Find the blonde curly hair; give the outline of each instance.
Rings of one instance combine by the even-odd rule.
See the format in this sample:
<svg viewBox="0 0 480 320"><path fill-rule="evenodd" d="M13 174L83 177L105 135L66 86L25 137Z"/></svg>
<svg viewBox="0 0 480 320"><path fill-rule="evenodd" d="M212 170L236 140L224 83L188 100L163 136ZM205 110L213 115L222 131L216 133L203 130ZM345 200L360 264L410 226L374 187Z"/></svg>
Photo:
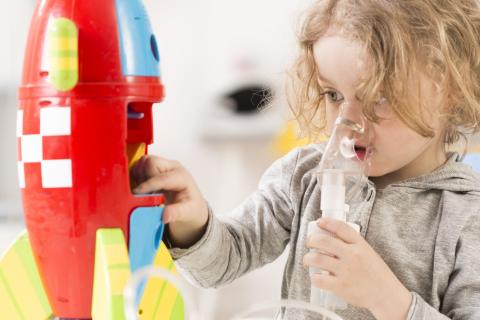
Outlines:
<svg viewBox="0 0 480 320"><path fill-rule="evenodd" d="M358 86L358 97L363 103L365 116L372 121L379 121L379 117L375 114L375 104L381 96L387 99L396 116L410 128L425 137L433 137L434 132L423 116L426 109L421 96L419 84L419 69L433 81L445 96L446 106L439 111L445 125L444 135L445 143L450 144L457 142L464 132L478 132L480 127L480 7L479 0L318 0L307 10L299 32L300 52L290 74L288 93L290 107L301 128L311 137L318 137L325 129L325 111L324 90L319 84L313 50L314 44L330 27L360 43L372 62L370 76Z"/></svg>

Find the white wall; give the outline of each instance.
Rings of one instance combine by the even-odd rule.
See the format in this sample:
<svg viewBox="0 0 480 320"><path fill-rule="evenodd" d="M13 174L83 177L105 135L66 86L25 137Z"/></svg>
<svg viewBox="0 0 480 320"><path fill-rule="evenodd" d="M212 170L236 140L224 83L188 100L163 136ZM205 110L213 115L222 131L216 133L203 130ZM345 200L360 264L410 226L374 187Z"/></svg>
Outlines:
<svg viewBox="0 0 480 320"><path fill-rule="evenodd" d="M20 0L18 1L0 1L0 39L1 43L0 58L0 110L2 110L0 117L0 216L9 213L18 213L19 209L19 192L17 180L16 151L15 128L16 123L17 97L17 88L20 78L23 60L23 53L30 20L33 10L34 1Z"/></svg>

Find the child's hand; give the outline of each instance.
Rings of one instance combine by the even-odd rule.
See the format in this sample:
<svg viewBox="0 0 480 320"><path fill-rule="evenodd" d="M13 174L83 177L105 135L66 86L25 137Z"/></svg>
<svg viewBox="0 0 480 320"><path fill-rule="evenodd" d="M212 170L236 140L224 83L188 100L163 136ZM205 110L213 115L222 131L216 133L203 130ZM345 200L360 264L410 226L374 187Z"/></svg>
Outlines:
<svg viewBox="0 0 480 320"><path fill-rule="evenodd" d="M208 219L208 207L206 202L191 175L179 162L166 159L154 156L145 156L140 159L132 170L132 176L138 186L132 192L139 194L145 194L155 192L166 192L167 204L163 213L163 223L170 223L169 228L170 239L173 245L186 248L192 245L199 240L205 231Z"/></svg>
<svg viewBox="0 0 480 320"><path fill-rule="evenodd" d="M402 320L406 318L412 299L411 294L396 277L387 265L359 233L345 223L333 219L323 218L318 220L318 226L334 235L335 237L318 234L314 234L307 239L307 247L320 250L324 254L311 251L305 255L304 262L305 266L321 268L331 274L312 274L311 281L314 286L331 291L350 304L369 309L377 319Z"/></svg>

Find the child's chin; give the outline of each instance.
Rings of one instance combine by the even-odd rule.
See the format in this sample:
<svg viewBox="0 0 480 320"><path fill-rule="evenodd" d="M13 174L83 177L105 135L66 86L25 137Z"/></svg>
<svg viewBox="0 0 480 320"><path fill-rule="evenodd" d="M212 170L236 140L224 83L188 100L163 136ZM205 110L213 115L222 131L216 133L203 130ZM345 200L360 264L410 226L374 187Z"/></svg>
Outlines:
<svg viewBox="0 0 480 320"><path fill-rule="evenodd" d="M368 176L374 178L383 176L387 174L388 172L389 171L381 168L380 168L372 166L369 169Z"/></svg>

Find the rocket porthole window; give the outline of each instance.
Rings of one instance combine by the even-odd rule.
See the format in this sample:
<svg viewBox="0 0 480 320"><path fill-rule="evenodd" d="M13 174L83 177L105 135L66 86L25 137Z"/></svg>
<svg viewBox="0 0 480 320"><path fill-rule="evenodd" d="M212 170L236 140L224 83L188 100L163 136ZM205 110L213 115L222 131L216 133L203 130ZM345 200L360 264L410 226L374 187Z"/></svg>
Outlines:
<svg viewBox="0 0 480 320"><path fill-rule="evenodd" d="M158 47L156 39L154 35L152 35L150 39L151 50L154 57L157 62L159 61L159 54Z"/></svg>

